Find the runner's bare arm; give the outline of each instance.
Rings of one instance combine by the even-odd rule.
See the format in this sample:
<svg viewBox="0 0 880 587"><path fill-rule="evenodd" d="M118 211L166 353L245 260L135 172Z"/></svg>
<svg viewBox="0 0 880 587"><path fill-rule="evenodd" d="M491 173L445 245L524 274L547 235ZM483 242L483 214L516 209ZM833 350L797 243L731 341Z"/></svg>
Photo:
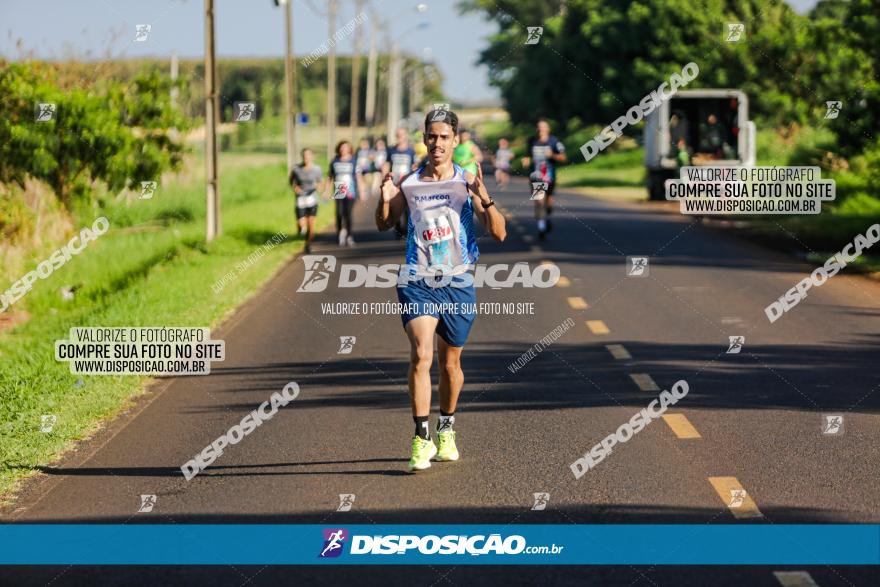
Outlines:
<svg viewBox="0 0 880 587"><path fill-rule="evenodd" d="M390 173L386 173L381 186L381 196L378 202L375 216L376 226L379 231L386 231L393 227L405 208L405 201L402 190L399 187L395 186Z"/></svg>
<svg viewBox="0 0 880 587"><path fill-rule="evenodd" d="M468 188L471 194L474 207L481 222L495 240L501 242L505 240L506 236L505 218L498 210L496 204L486 207L485 204L489 204L491 198L486 189L482 179L482 171L480 166L477 166L477 176L465 171L465 178L468 183Z"/></svg>
<svg viewBox="0 0 880 587"><path fill-rule="evenodd" d="M301 195L302 189L297 180L296 177L295 171L291 171L289 175L289 183L292 187L296 195Z"/></svg>

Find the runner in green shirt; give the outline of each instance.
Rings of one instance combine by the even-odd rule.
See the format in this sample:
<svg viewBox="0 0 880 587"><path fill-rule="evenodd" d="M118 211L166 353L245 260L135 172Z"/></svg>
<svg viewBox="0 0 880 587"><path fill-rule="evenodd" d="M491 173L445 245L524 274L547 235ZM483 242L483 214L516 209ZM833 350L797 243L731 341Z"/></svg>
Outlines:
<svg viewBox="0 0 880 587"><path fill-rule="evenodd" d="M477 167L482 161L482 153L478 146L472 141L470 132L462 129L460 132L460 141L453 151L453 161L465 170L475 175L477 174Z"/></svg>

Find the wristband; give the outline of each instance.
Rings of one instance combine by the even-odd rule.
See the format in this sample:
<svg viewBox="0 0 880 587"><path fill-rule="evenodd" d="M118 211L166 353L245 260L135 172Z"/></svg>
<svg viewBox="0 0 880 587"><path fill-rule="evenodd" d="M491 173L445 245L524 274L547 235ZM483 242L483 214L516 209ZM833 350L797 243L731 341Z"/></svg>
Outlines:
<svg viewBox="0 0 880 587"><path fill-rule="evenodd" d="M490 198L489 202L487 203L483 203L481 200L481 204L482 204L484 209L486 209L495 205L495 201Z"/></svg>

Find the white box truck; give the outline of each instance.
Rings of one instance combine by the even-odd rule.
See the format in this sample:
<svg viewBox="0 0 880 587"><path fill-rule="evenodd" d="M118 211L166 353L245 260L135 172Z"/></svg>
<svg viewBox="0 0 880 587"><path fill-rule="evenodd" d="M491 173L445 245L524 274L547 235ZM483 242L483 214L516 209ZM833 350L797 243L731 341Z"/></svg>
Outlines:
<svg viewBox="0 0 880 587"><path fill-rule="evenodd" d="M647 168L647 186L650 200L665 200L664 180L679 177L679 168L685 165L740 166L755 166L755 124L748 119L748 98L742 90L728 89L700 89L696 90L680 90L669 100L665 101L647 117L644 132L645 163Z"/></svg>

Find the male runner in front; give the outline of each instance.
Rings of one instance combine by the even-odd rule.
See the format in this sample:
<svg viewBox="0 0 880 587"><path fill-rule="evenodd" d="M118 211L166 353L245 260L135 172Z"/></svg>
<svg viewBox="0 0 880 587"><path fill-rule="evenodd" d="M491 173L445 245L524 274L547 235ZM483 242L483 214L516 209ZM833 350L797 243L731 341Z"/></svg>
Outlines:
<svg viewBox="0 0 880 587"><path fill-rule="evenodd" d="M431 111L426 118L424 140L430 154L426 163L404 177L398 188L389 173L385 175L376 212L376 226L381 231L390 230L406 208L408 227L405 264L401 269L397 291L399 301L415 311L401 316L411 347L408 381L415 431L409 468L412 472L429 468L431 459L453 461L459 458L453 427L456 404L464 379L460 363L461 354L475 317L476 293L473 285L463 286L468 281L461 276L476 262L479 255L473 223L474 211L492 238L500 242L506 238L505 221L485 188L479 168L476 176L453 164L452 153L458 142L458 117L451 111ZM431 401L430 369L434 360L434 334L438 334L440 415L437 427L440 449L431 440L428 420ZM441 304L473 305L458 312L440 312L437 307ZM439 274L443 276L439 284L433 277Z"/></svg>
<svg viewBox="0 0 880 587"><path fill-rule="evenodd" d="M555 185L555 163L564 163L567 159L563 143L550 133L549 123L541 118L536 125L537 134L528 141L528 156L522 158L522 166L528 170L531 165L530 182L545 182L547 186L544 198L535 200L535 215L540 239L544 241L547 233L553 228L549 217L552 211L552 196Z"/></svg>

